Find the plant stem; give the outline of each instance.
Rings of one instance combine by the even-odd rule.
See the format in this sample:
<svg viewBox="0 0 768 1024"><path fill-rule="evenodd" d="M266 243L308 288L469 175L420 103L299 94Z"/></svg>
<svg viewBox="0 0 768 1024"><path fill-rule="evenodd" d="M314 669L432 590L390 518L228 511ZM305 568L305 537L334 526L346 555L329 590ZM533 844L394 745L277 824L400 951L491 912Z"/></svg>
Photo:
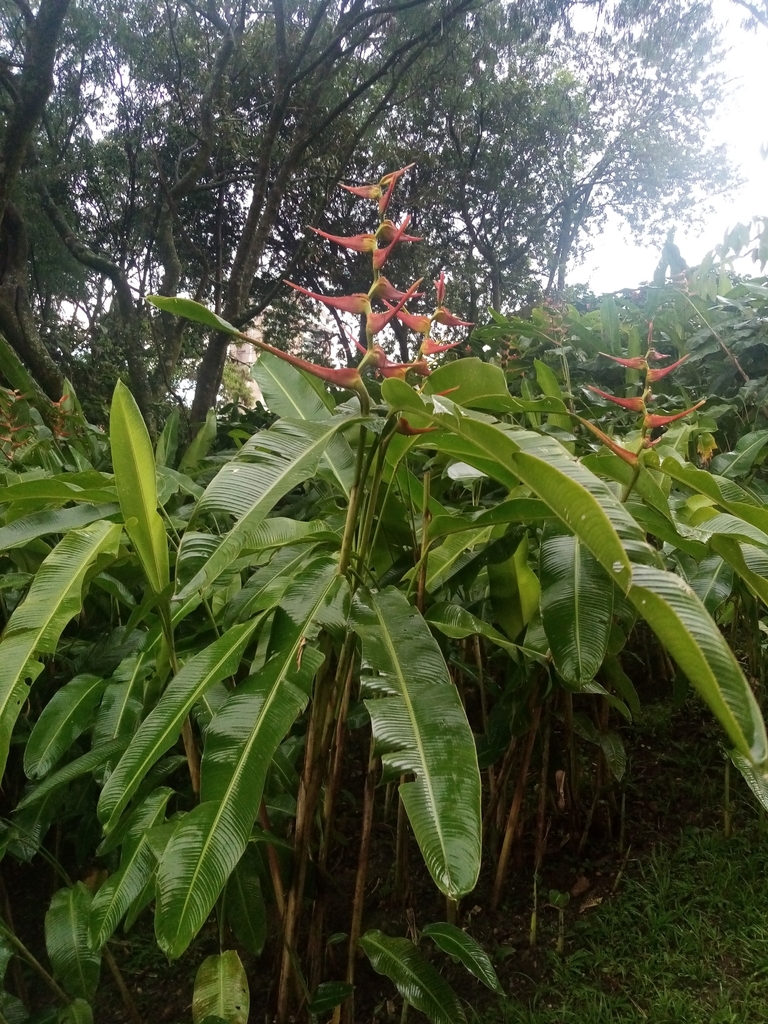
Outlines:
<svg viewBox="0 0 768 1024"><path fill-rule="evenodd" d="M360 848L350 927L346 981L353 986L358 943L360 938L371 841L376 780L375 775L376 761L374 740L371 738L364 796ZM344 1006L344 1024L354 1024L354 995L351 995Z"/></svg>
<svg viewBox="0 0 768 1024"><path fill-rule="evenodd" d="M35 970L48 987L64 1005L69 1005L73 1000L58 984L55 980L27 948L21 940L4 924L0 924L0 931L14 947L22 958Z"/></svg>
<svg viewBox="0 0 768 1024"><path fill-rule="evenodd" d="M104 959L117 987L127 1012L134 1024L144 1024L131 995L126 985L119 968L109 947L105 945L102 951Z"/></svg>
<svg viewBox="0 0 768 1024"><path fill-rule="evenodd" d="M724 831L724 837L729 840L732 835L731 803L730 798L730 768L731 762L729 757L726 757L725 763L724 782L724 805L723 809Z"/></svg>
<svg viewBox="0 0 768 1024"><path fill-rule="evenodd" d="M535 864L534 869L536 876L540 872L545 854L546 841L545 824L546 805L551 734L551 721L548 708L547 712L543 743L539 799L537 811L535 855Z"/></svg>
<svg viewBox="0 0 768 1024"><path fill-rule="evenodd" d="M506 878L509 858L519 819L524 796L531 757L541 714L541 705L537 705L533 712L533 717L526 741L519 775L508 817L493 890L491 905L494 910L498 908Z"/></svg>

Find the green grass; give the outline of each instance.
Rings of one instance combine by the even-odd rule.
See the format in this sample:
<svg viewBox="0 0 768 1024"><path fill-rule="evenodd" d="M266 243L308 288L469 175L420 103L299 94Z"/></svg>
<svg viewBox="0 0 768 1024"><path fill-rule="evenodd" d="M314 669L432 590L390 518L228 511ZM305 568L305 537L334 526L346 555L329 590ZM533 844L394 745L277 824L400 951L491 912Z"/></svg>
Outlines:
<svg viewBox="0 0 768 1024"><path fill-rule="evenodd" d="M768 1019L768 836L754 822L728 841L714 831L686 829L676 847L658 847L649 857L630 863L619 893L569 926L565 958L550 955L545 979L538 984L529 1006L512 999L483 1019L484 1024L604 1024L647 1021L659 1024L764 1024Z"/></svg>

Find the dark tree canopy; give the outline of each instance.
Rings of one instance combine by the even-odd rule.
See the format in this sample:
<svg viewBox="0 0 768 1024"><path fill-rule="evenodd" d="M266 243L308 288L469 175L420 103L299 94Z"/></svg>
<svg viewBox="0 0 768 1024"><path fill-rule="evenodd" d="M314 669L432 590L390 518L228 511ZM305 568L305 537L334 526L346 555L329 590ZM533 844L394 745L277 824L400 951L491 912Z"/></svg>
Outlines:
<svg viewBox="0 0 768 1024"><path fill-rule="evenodd" d="M22 0L0 0L0 332L4 367L15 352L52 400L58 398L67 375L96 417L117 376L125 374L149 423L186 381L195 383L192 418L199 421L217 398L228 342L148 311L145 295L189 293L240 326L266 310L289 336L296 306L280 282L287 276L311 286L354 288L355 264L307 237L306 224L345 230L365 212L336 191L338 180L367 179L402 163L418 162L405 203L429 246L418 253L419 273L448 268L471 320L482 316L488 305L509 308L563 286L565 267L610 209L620 212L637 228L662 236L672 217L681 216L697 190L721 187L726 169L722 154L705 148L705 131L719 94L714 69L715 33L709 5L685 0L565 8L549 0L513 4L475 0L402 0L387 2L309 0L252 5L135 2L43 0L35 12Z"/></svg>

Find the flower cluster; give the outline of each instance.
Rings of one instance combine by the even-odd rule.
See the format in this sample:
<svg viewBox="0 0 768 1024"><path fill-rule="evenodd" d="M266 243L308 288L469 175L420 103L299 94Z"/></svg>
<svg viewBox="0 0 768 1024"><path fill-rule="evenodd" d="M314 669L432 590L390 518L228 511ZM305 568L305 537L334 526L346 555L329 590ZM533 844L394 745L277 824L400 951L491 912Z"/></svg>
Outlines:
<svg viewBox="0 0 768 1024"><path fill-rule="evenodd" d="M664 367L650 365L668 357L654 349L652 343L653 323L650 324L648 339L648 349L645 356L623 358L600 352L601 355L628 369L645 372L643 391L640 396L626 398L613 395L589 384L588 390L623 409L642 415L641 425L642 448L647 449L658 443L658 439L654 440L648 435L653 429L666 426L685 417L705 404L705 398L684 411L669 415L648 412L647 405L654 397L651 392L651 386L675 370L688 359L688 354ZM620 445L589 421L579 418L581 423L604 443L612 451L632 466L637 466L638 455Z"/></svg>
<svg viewBox="0 0 768 1024"><path fill-rule="evenodd" d="M411 300L421 297L424 293L418 291L423 279L416 281L405 291L398 290L381 272L397 244L417 242L422 239L406 233L410 223L410 215L406 215L398 225L386 216L396 183L413 165L408 166L383 176L378 183L357 186L341 185L345 189L359 198L375 201L378 205L379 223L375 232L348 236L333 235L316 228L310 229L320 236L342 247L363 253L370 253L372 262L372 283L367 293L328 297L288 281L284 282L298 292L335 309L365 317L366 347L357 344L364 356L356 368L328 369L291 357L289 361L320 378L346 388L352 388L361 394L365 390L360 373L369 366L373 367L384 377L404 377L410 372L423 377L431 372L426 358L453 348L461 342L443 344L430 337L434 323L450 327L473 325L457 317L444 306L446 284L443 272L435 283L436 307L430 315L412 314L406 307ZM410 363L392 363L384 350L374 339L395 318L422 337L417 357ZM375 302L384 305L384 310L374 311Z"/></svg>

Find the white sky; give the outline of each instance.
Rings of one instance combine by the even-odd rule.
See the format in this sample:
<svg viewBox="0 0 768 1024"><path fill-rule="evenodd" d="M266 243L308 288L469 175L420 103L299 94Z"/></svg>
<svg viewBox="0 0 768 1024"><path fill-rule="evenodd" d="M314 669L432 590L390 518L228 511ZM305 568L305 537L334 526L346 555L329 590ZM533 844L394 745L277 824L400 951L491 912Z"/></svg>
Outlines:
<svg viewBox="0 0 768 1024"><path fill-rule="evenodd" d="M730 0L712 0L715 14L723 26L723 42L730 48L722 69L727 84L727 98L712 129L712 142L727 144L732 163L738 167L746 181L742 188L730 190L727 195L714 197L701 204L702 208L713 206L715 212L706 214L703 228L686 229L678 226L675 240L689 265L699 264L707 252L722 241L727 230L758 215L768 215L768 161L761 156L761 145L768 145L768 119L766 115L765 71L768 58L768 30L762 28L749 32L740 27L747 12ZM593 249L582 264L574 267L569 274L569 283L588 283L597 294L633 287L651 279L660 254L661 242L658 250L635 244L627 226L616 221L609 223L593 244ZM751 262L740 269L757 274L760 270Z"/></svg>

